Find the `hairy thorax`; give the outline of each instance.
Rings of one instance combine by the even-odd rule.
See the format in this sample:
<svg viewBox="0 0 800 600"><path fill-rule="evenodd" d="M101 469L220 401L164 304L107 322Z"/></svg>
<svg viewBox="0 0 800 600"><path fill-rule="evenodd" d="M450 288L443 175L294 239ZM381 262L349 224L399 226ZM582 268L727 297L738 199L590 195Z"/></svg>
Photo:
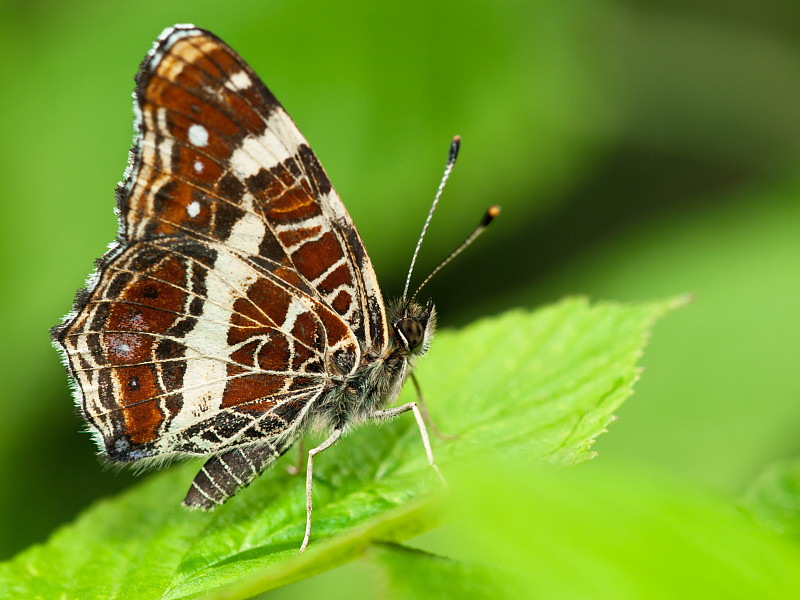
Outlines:
<svg viewBox="0 0 800 600"><path fill-rule="evenodd" d="M314 410L314 429L347 428L357 425L369 419L372 413L394 402L398 396L406 379L413 370L415 360L425 354L429 346L435 327L435 310L430 302L424 307L414 304L393 303L387 312L391 334L388 344L380 349L370 348L366 350L360 365L356 370L331 381L331 386L318 401Z"/></svg>

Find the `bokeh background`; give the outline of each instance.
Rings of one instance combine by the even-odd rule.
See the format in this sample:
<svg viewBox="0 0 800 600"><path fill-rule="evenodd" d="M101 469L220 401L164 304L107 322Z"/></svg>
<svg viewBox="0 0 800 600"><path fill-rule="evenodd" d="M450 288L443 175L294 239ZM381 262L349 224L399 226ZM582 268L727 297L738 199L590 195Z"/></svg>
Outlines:
<svg viewBox="0 0 800 600"><path fill-rule="evenodd" d="M493 202L504 209L491 231L429 285L444 328L520 306L534 308L568 295L626 301L692 292L695 302L659 324L643 359L645 374L608 434L597 441L598 463L627 465L735 500L758 474L776 460L800 456L800 61L800 8L795 0L693 1L410 0L393 4L355 1L194 2L1 1L0 8L0 560L40 540L97 498L131 486L133 475L102 470L73 407L66 379L47 332L70 308L71 298L116 232L113 191L124 169L131 138L133 74L156 36L169 24L190 21L216 32L246 58L282 102L316 150L361 232L387 296L399 296L414 243L441 173L450 136L463 135L462 154L423 247L417 280L455 245ZM281 591L292 597L347 575L349 584L363 575L356 566Z"/></svg>

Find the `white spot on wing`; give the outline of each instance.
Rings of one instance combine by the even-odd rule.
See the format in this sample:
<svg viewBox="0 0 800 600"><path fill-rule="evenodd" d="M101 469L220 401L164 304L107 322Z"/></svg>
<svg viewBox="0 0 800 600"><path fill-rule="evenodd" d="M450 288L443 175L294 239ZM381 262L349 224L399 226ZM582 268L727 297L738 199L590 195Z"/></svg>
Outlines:
<svg viewBox="0 0 800 600"><path fill-rule="evenodd" d="M249 76L243 71L239 71L231 76L229 80L224 85L229 89L235 91L247 89L252 86L252 82Z"/></svg>
<svg viewBox="0 0 800 600"><path fill-rule="evenodd" d="M208 145L209 134L205 127L199 124L193 124L188 131L189 142L198 147L204 147Z"/></svg>
<svg viewBox="0 0 800 600"><path fill-rule="evenodd" d="M187 207L187 212L190 217L194 218L199 214L200 210L200 204L196 201L192 201Z"/></svg>
<svg viewBox="0 0 800 600"><path fill-rule="evenodd" d="M203 171L204 166L201 160L196 160L194 163L193 167L195 171L195 172L200 173Z"/></svg>

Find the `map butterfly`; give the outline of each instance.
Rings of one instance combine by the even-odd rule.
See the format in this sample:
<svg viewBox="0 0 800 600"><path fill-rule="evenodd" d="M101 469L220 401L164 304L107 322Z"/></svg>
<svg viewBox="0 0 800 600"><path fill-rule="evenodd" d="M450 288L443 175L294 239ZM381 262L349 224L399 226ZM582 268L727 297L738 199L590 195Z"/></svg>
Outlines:
<svg viewBox="0 0 800 600"><path fill-rule="evenodd" d="M312 425L330 433L325 442L307 453L307 524L301 551L307 547L311 529L311 492L313 456L335 443L346 429L366 420L386 420L411 409L416 417L430 464L436 468L422 416L416 401L390 409L414 363L428 349L435 326L435 307L403 300L386 310L370 259L347 211L308 144L274 96L242 58L214 34L190 25L177 25L164 31L138 70L134 100L136 134L125 177L117 191L119 233L76 298L74 309L51 332L74 384L76 402L104 456L115 462L149 464L183 456L210 456L193 481L183 504L189 508L212 509L238 492L291 447ZM456 140L447 173L455 160Z"/></svg>

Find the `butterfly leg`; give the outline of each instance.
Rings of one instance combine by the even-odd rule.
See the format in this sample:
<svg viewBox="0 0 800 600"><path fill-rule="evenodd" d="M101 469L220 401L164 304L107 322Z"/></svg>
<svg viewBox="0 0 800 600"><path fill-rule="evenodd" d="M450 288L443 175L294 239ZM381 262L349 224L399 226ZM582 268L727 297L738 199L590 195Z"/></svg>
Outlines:
<svg viewBox="0 0 800 600"><path fill-rule="evenodd" d="M420 385L413 371L410 376L416 392L417 394L419 407L426 423L430 428L434 435L443 440L451 440L459 438L459 434L454 434L448 435L440 432L431 418L427 410Z"/></svg>
<svg viewBox="0 0 800 600"><path fill-rule="evenodd" d="M268 442L246 446L237 447L215 456L208 460L194 479L183 503L187 508L210 510L223 503L242 488L250 484L255 477L288 449L289 445L278 447Z"/></svg>
<svg viewBox="0 0 800 600"><path fill-rule="evenodd" d="M325 450L335 443L341 435L343 429L334 429L330 437L317 447L309 450L307 464L306 497L307 519L305 534L299 553L302 553L306 548L309 542L311 530L311 516L313 508L312 503L313 464L313 457L317 454Z"/></svg>
<svg viewBox="0 0 800 600"><path fill-rule="evenodd" d="M388 420L408 411L412 410L416 420L429 463L444 484L446 482L444 478L435 462L429 438L425 424L417 402L410 402L400 406L387 409L376 410L371 413L371 418L378 420Z"/></svg>

